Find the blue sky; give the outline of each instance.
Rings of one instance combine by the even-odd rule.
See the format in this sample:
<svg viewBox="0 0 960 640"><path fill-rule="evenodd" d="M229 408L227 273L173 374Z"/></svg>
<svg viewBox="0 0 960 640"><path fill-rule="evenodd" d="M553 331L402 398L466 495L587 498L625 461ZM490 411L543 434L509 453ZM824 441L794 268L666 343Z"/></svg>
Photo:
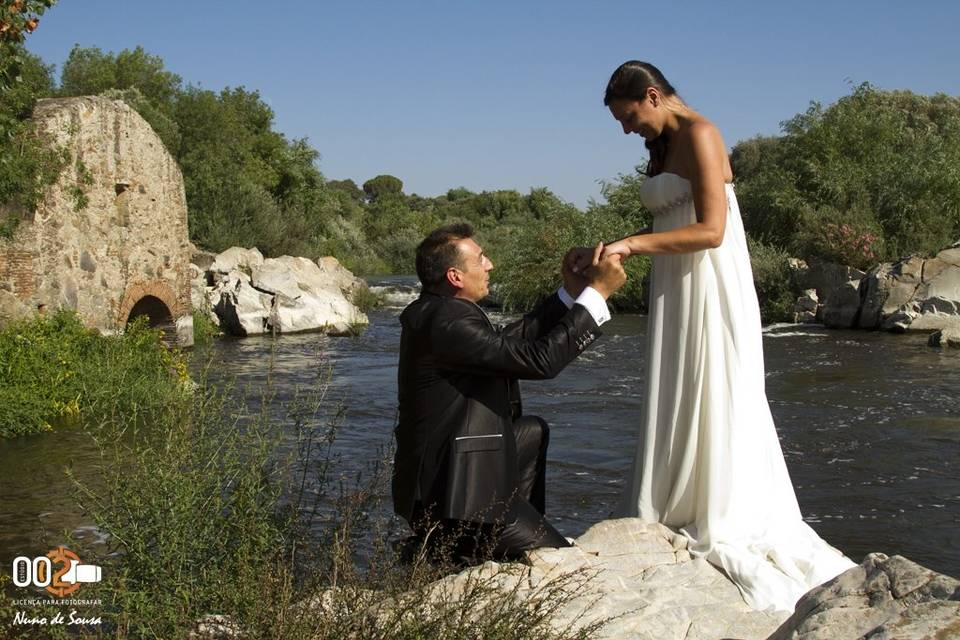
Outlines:
<svg viewBox="0 0 960 640"><path fill-rule="evenodd" d="M882 88L960 95L960 3L943 1L755 2L456 1L354 2L138 1L62 0L43 16L39 29L27 40L30 50L59 67L75 43L114 52L141 45L189 83L216 90L237 85L257 90L276 113L276 128L291 138L306 137L321 154L320 169L330 179L352 178L358 183L385 172L403 179L405 192L433 196L459 185L475 190L548 188L579 207L599 195L599 181L630 170L647 157L640 136L624 136L602 104L602 93L612 69L627 59L647 60L659 66L687 102L719 126L728 146L756 134L778 134L780 122L807 108L811 100L829 103L850 92L851 84L869 81Z"/></svg>

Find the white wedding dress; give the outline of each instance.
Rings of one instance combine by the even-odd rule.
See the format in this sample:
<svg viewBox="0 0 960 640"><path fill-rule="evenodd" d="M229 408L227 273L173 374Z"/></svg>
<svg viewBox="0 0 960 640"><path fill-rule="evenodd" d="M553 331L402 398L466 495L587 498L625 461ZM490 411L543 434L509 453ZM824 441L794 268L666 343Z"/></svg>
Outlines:
<svg viewBox="0 0 960 640"><path fill-rule="evenodd" d="M650 287L645 408L637 452L621 506L621 514L659 522L683 532L690 540L691 552L726 571L750 606L758 610L794 610L795 603L805 592L856 565L821 539L802 519L766 398L760 315L742 221L732 185L726 185L727 217L723 243L717 248L685 254L654 256ZM654 213L653 232L668 231L696 222L690 182L674 173L662 173L646 180L640 192L645 205Z"/></svg>

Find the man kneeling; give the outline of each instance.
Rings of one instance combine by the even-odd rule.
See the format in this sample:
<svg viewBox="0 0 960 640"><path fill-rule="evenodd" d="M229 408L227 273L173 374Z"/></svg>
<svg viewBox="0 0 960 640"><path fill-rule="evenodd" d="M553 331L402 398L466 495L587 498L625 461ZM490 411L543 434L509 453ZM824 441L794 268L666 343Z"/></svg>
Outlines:
<svg viewBox="0 0 960 640"><path fill-rule="evenodd" d="M545 468L549 429L540 417L522 415L518 379L552 379L599 336L598 326L610 318L605 300L627 280L618 255L599 262L580 276L563 267L564 286L519 320L504 327L494 326L477 303L489 293L489 272L494 265L473 238L470 225L458 224L437 228L416 247L416 270L422 285L422 294L401 313L402 329L399 366L399 417L392 488L395 512L407 520L420 542L434 548L445 547L458 559L485 557L515 559L531 548L570 546L564 537L545 520Z"/></svg>

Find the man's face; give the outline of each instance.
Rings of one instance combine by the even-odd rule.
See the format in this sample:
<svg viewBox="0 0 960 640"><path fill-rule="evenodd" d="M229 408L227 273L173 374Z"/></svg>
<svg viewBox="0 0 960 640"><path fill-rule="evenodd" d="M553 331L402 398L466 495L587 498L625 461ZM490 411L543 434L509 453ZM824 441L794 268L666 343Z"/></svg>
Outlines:
<svg viewBox="0 0 960 640"><path fill-rule="evenodd" d="M484 253L482 248L471 238L460 240L457 244L462 262L460 268L452 267L453 273L448 272L448 276L454 282L458 289L455 297L463 298L474 302L478 302L489 294L489 271L493 269L493 263Z"/></svg>

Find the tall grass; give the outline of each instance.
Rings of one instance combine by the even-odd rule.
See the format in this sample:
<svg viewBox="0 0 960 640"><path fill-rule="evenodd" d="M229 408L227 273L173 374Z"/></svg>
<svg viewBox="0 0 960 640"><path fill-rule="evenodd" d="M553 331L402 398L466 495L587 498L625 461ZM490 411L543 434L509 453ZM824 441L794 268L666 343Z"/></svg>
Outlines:
<svg viewBox="0 0 960 640"><path fill-rule="evenodd" d="M342 406L329 397L331 368L319 360L314 381L283 405L275 398L271 374L250 410L247 398L229 386L216 387L201 373L191 394L162 395L146 421L134 411L126 422L107 420L88 428L101 453L92 479L74 479L77 500L105 538L106 544L74 547L85 561L103 566L103 582L84 586L83 598L101 598L103 624L86 632L114 638L184 638L216 626L238 630L244 638L323 639L362 638L492 638L511 639L588 638L597 625L578 631L570 624L556 630L551 620L565 603L584 596L588 575L563 575L531 587L528 567L509 565L435 582L457 569L440 555L419 552L401 560L390 541L398 525L380 502L388 483L390 451L373 452L362 473L346 473L339 464L334 445L346 415ZM63 628L31 629L31 637L59 637Z"/></svg>
<svg viewBox="0 0 960 640"><path fill-rule="evenodd" d="M185 359L178 353L160 345L160 331L146 327L145 319L134 322L121 335L106 337L85 327L74 312L60 311L53 314L14 323L0 331L0 438L52 430L54 424L92 422L120 419L131 412L146 413L160 408L167 398L183 395L188 378Z"/></svg>

